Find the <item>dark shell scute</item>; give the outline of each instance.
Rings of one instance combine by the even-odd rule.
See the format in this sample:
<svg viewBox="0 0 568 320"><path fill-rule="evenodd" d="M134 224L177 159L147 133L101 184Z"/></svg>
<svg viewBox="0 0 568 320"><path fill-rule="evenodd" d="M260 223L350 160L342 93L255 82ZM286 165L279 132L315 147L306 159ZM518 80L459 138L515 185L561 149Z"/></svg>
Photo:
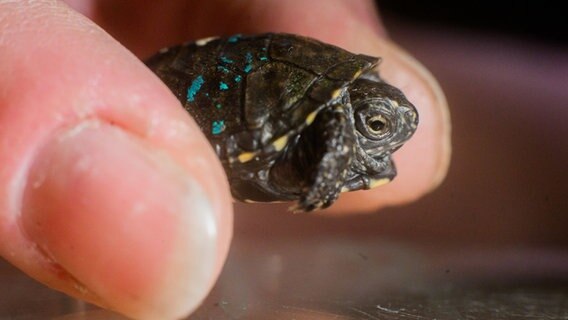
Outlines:
<svg viewBox="0 0 568 320"><path fill-rule="evenodd" d="M339 62L349 60L355 55L340 48L319 42L312 39L299 37L289 37L285 35L279 34L273 36L270 51L270 55L272 59L286 62L319 75L324 74L327 70L335 65Z"/></svg>
<svg viewBox="0 0 568 320"><path fill-rule="evenodd" d="M257 128L264 125L269 118L278 119L301 99L303 98L316 76L302 69L279 62L273 62L260 68L247 77L247 87L245 93L245 102L244 109L246 121L249 128Z"/></svg>
<svg viewBox="0 0 568 320"><path fill-rule="evenodd" d="M337 80L353 80L357 78L364 70L368 70L374 67L378 63L379 59L374 57L373 60L369 61L360 55L355 58L335 65L330 69L326 73L326 77Z"/></svg>
<svg viewBox="0 0 568 320"><path fill-rule="evenodd" d="M230 38L225 42L219 54L219 63L232 70L238 70L238 72L246 75L261 66L270 61L268 53L271 38L270 34L262 37L248 37Z"/></svg>

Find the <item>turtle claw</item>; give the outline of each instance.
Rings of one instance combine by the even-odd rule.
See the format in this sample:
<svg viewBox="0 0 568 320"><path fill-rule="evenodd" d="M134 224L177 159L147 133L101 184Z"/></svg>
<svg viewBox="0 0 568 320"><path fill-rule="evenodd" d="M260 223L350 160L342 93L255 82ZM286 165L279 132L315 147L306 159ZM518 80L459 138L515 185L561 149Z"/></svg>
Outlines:
<svg viewBox="0 0 568 320"><path fill-rule="evenodd" d="M322 195L319 194L320 190L315 190L316 194L311 193L304 197L300 200L297 206L299 210L305 211L307 212L326 208L333 204L339 195L339 191L332 191L323 196L323 200L321 197Z"/></svg>

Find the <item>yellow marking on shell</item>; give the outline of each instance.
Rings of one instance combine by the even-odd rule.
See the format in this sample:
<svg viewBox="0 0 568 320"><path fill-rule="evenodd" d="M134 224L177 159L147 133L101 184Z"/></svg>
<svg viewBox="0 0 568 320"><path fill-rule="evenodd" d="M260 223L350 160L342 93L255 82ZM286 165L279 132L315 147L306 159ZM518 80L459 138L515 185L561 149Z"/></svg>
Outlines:
<svg viewBox="0 0 568 320"><path fill-rule="evenodd" d="M284 203L288 201L277 200L271 201L257 201L249 199L243 199L242 201L246 203L252 204L255 203Z"/></svg>
<svg viewBox="0 0 568 320"><path fill-rule="evenodd" d="M306 119L306 123L307 125L311 125L315 119L317 115L317 111L314 111L309 114L308 115Z"/></svg>
<svg viewBox="0 0 568 320"><path fill-rule="evenodd" d="M370 183L369 184L370 189L371 189L387 184L392 180L388 178L383 178L381 179L371 179Z"/></svg>
<svg viewBox="0 0 568 320"><path fill-rule="evenodd" d="M352 79L354 80L359 78L361 75L363 71L361 68L360 70L359 70L354 74Z"/></svg>
<svg viewBox="0 0 568 320"><path fill-rule="evenodd" d="M340 95L342 91L342 89L337 89L333 91L332 94L332 99L335 99L340 96Z"/></svg>
<svg viewBox="0 0 568 320"><path fill-rule="evenodd" d="M349 192L350 190L350 189L344 186L343 186L340 191L342 193Z"/></svg>
<svg viewBox="0 0 568 320"><path fill-rule="evenodd" d="M395 100L393 100L389 99L389 100L394 107L399 107L399 105L397 101Z"/></svg>
<svg viewBox="0 0 568 320"><path fill-rule="evenodd" d="M218 39L218 37L208 37L206 38L200 39L194 42L198 46L203 46L212 41Z"/></svg>
<svg viewBox="0 0 568 320"><path fill-rule="evenodd" d="M242 153L237 157L239 161L239 162L244 163L249 161L253 159L256 155L256 153L252 152L245 152L243 153Z"/></svg>
<svg viewBox="0 0 568 320"><path fill-rule="evenodd" d="M281 151L286 145L288 141L288 136L282 136L274 141L272 144L276 151Z"/></svg>

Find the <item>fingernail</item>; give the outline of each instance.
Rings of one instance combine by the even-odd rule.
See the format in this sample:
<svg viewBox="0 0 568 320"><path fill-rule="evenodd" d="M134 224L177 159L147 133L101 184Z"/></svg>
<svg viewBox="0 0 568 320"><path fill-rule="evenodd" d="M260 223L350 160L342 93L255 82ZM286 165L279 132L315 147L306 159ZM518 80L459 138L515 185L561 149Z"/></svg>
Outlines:
<svg viewBox="0 0 568 320"><path fill-rule="evenodd" d="M218 233L218 229L211 203L200 184L164 151L155 149L148 143L117 127L98 122L87 122L54 136L38 153L30 171L23 206L23 227L30 239L81 288L98 298L102 304L128 316L140 319L167 319L180 318L196 308L209 291L214 279Z"/></svg>

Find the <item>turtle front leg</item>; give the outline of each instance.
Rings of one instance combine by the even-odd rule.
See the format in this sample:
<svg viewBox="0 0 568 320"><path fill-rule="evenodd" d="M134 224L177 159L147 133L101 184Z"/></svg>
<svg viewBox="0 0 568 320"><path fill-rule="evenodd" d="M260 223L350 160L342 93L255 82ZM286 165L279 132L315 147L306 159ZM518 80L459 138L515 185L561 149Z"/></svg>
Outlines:
<svg viewBox="0 0 568 320"><path fill-rule="evenodd" d="M297 209L307 211L328 207L338 198L346 178L347 173L353 157L356 139L353 121L348 117L352 114L350 104L337 105L323 111L318 115L313 124L304 131L300 143L304 144L298 150L309 150L313 153L304 159L312 163L303 166L308 169L304 176L307 180L300 196Z"/></svg>

